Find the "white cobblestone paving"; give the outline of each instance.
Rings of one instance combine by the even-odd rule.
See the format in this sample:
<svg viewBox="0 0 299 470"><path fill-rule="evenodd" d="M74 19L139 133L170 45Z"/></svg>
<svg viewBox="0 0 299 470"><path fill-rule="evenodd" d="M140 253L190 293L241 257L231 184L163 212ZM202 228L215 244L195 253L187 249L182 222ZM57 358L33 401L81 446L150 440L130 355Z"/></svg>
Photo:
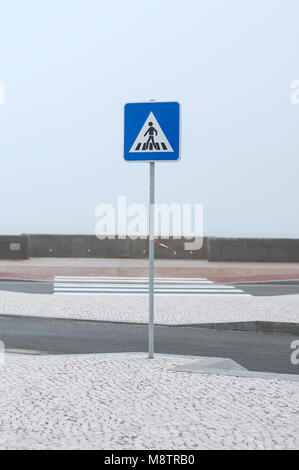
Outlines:
<svg viewBox="0 0 299 470"><path fill-rule="evenodd" d="M157 323L168 324L196 323L205 322L250 321L266 321L299 322L299 295L295 295L268 297L240 296L236 298L230 297L209 297L165 296L156 296L155 303L155 319ZM8 314L29 315L41 317L74 318L82 319L116 321L141 322L148 322L148 296L116 296L83 296L61 295L57 296L44 294L29 294L10 292L0 292L0 314Z"/></svg>
<svg viewBox="0 0 299 470"><path fill-rule="evenodd" d="M291 382L172 372L168 369L193 359L173 356L159 356L151 361L142 354L75 355L63 356L34 356L7 354L6 365L0 367L0 449L151 449L299 449L299 384Z"/></svg>

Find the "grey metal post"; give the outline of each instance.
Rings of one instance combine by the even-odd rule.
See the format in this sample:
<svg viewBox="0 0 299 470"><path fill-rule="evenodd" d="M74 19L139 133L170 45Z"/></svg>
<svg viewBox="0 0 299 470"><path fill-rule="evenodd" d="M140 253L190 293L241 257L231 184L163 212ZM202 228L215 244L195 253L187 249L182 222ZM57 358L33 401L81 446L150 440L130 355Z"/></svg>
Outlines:
<svg viewBox="0 0 299 470"><path fill-rule="evenodd" d="M155 209L154 205L155 203L155 163L150 161L150 175L149 214L149 358L154 358L154 239L155 227L154 229Z"/></svg>

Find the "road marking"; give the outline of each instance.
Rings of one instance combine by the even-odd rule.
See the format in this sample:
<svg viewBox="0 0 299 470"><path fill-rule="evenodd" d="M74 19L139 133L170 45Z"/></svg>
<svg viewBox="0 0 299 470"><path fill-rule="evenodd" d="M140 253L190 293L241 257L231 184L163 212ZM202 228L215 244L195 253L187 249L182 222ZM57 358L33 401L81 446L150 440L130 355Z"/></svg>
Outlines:
<svg viewBox="0 0 299 470"><path fill-rule="evenodd" d="M125 278L117 277L75 277L57 276L54 280L54 294L111 295L111 294L124 295L148 295L148 278L124 277ZM204 278L155 278L155 294L160 295L174 295L219 296L249 296L243 290L231 285L214 283Z"/></svg>

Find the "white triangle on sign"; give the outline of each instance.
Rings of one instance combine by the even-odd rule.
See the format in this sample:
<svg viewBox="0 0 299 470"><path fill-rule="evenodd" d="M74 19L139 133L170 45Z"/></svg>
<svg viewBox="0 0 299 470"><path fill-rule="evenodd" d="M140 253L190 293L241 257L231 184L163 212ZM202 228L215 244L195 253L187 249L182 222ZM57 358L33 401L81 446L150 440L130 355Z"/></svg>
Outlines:
<svg viewBox="0 0 299 470"><path fill-rule="evenodd" d="M138 135L129 152L130 153L140 152L144 153L157 152L174 152L169 142L159 124L157 120L151 111Z"/></svg>

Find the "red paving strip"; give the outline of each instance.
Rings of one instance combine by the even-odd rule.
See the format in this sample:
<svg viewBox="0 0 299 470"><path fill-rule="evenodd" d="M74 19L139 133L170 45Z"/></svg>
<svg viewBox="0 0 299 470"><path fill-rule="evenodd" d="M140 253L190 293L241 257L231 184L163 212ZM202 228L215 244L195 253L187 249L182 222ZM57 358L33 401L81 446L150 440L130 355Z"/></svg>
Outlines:
<svg viewBox="0 0 299 470"><path fill-rule="evenodd" d="M135 277L148 275L148 270L145 268L97 268L85 269L87 268L64 268L62 269L51 269L52 274L48 273L22 273L0 272L0 280L38 281L53 281L55 276L93 276L112 276L119 277L126 276ZM299 280L299 272L284 274L270 274L233 275L211 276L203 269L199 270L187 269L172 269L160 267L156 269L156 277L184 277L188 278L197 277L204 277L211 281L218 283L234 283L245 282L243 283L271 281Z"/></svg>
<svg viewBox="0 0 299 470"><path fill-rule="evenodd" d="M0 272L0 279L5 280L10 280L31 281L51 281L53 280L53 276L47 275L32 275L16 273L4 272Z"/></svg>
<svg viewBox="0 0 299 470"><path fill-rule="evenodd" d="M270 281L299 280L299 273L292 274L277 274L261 275L239 276L213 277L208 277L209 280L215 282L219 283L246 282L255 282Z"/></svg>

